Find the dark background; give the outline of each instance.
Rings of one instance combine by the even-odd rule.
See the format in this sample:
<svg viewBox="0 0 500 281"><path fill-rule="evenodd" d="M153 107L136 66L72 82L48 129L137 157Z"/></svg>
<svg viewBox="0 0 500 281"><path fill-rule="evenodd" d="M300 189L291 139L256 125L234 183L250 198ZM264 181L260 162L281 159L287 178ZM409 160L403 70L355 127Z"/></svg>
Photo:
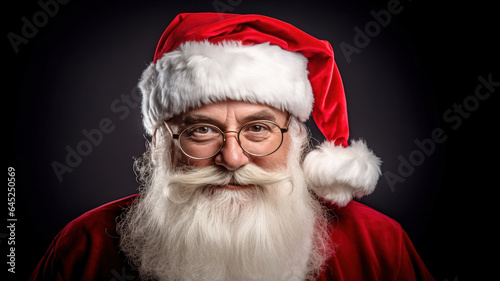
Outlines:
<svg viewBox="0 0 500 281"><path fill-rule="evenodd" d="M159 1L93 1L71 0L43 18L43 7L36 1L10 1L3 4L4 103L5 117L3 124L8 167L16 169L16 275L7 272L11 279L26 280L56 234L70 221L86 211L136 192L138 186L132 168L133 160L143 152L145 146L136 84L142 72L151 61L160 35L175 16L182 12L223 12L263 14L288 22L316 37L331 42L343 79L347 97L352 139L363 138L383 161L382 175L374 194L359 200L396 219L405 229L436 280L485 280L499 276L497 265L498 212L495 199L498 185L493 179L498 167L495 156L499 152L493 145L497 128L494 107L500 87L493 87L490 96L481 100L473 98L480 77L500 82L498 51L498 26L494 5L476 1L448 4L429 1L400 1L401 12L392 15L389 23L374 32L369 42L348 60L340 48L341 42L355 46L355 26L362 30L374 20L371 11L380 12L395 0L377 1L253 1L249 0ZM24 17L33 24L34 16L39 25L15 51L8 37L9 32L22 36ZM55 161L67 166L67 152L78 148L87 155L80 158L68 158L74 167L59 180L52 166ZM443 143L435 143L434 151L423 154L416 143L431 139L433 130L442 130L447 138ZM108 130L89 147L85 132L96 132L104 121ZM6 260L9 229L1 228L2 261ZM415 164L412 170L398 171L398 167L412 158ZM400 176L403 181L389 182L386 175ZM450 110L452 120L442 118Z"/></svg>

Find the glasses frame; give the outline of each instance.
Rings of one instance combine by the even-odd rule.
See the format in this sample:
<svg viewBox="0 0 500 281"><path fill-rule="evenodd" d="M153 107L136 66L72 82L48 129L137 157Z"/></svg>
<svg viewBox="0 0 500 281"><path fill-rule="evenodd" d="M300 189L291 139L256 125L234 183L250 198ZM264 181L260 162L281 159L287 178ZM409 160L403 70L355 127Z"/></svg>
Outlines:
<svg viewBox="0 0 500 281"><path fill-rule="evenodd" d="M272 154L276 152L281 146L283 142L283 134L288 132L291 117L289 116L285 127L280 126L276 123L272 121L268 120L257 120L251 121L243 125L240 129L236 131L232 130L228 131L224 131L217 126L212 124L206 123L199 123L190 125L185 128L179 133L174 133L168 124L172 119L162 121L173 139L179 141L179 137L187 130L193 127L198 126L207 125L216 128L221 134L223 138L222 143L219 149L212 155L208 157L198 158L200 157L194 157L190 155L185 152L179 143L179 147L183 154L190 158L197 160L204 160L209 159L215 156L220 153L224 146L226 142L226 133L237 133L237 140L240 147L244 152L250 155L258 157L264 157ZM246 150L242 145L240 139L240 134L243 129L253 124L258 123L264 123L262 122L272 124L279 128L281 133L281 140L279 145L276 149L269 153L263 155L252 153Z"/></svg>

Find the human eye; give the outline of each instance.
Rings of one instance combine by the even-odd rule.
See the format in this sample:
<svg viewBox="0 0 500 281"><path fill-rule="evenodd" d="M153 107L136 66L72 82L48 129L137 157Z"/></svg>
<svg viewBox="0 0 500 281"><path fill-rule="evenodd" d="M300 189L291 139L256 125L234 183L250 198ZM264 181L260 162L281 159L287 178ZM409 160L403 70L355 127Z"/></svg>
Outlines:
<svg viewBox="0 0 500 281"><path fill-rule="evenodd" d="M264 122L256 122L254 123L250 123L245 126L242 130L241 134L244 138L255 142L262 141L266 139L271 135L272 131L272 125Z"/></svg>
<svg viewBox="0 0 500 281"><path fill-rule="evenodd" d="M208 126L198 126L193 128L192 127L191 133L196 134L208 134L214 131L213 130L213 129Z"/></svg>
<svg viewBox="0 0 500 281"><path fill-rule="evenodd" d="M270 130L269 126L259 123L255 123L257 124L251 124L245 129L249 132L254 133L262 133Z"/></svg>
<svg viewBox="0 0 500 281"><path fill-rule="evenodd" d="M187 128L184 132L184 136L191 139L196 140L204 140L208 138L211 138L216 137L220 135L219 131L213 126L209 125L194 125L192 126Z"/></svg>

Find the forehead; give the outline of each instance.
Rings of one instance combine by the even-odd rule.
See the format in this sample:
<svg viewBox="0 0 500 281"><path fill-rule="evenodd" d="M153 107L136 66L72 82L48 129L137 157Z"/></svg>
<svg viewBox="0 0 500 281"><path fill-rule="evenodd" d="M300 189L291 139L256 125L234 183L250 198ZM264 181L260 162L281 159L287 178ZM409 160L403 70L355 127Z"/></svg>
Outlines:
<svg viewBox="0 0 500 281"><path fill-rule="evenodd" d="M276 122L284 122L287 118L288 113L267 105L250 103L241 101L224 101L206 105L199 108L191 110L175 118L182 123L192 123L205 122L225 124L228 123L242 123L257 120L268 120Z"/></svg>

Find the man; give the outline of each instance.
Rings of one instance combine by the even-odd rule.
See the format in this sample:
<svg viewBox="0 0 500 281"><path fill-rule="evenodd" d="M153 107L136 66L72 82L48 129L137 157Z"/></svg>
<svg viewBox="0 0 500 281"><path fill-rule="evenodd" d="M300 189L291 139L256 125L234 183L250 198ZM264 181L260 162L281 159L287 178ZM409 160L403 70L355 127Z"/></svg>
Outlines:
<svg viewBox="0 0 500 281"><path fill-rule="evenodd" d="M330 44L312 37L290 25L265 16L199 13L178 15L162 35L153 62L144 72L141 80L143 124L152 141L143 157L135 163L143 184L140 194L113 202L86 213L72 222L59 233L33 273L32 280L412 280L433 280L405 233L395 221L351 199L372 193L380 174L380 161L362 141L348 142L347 112L343 87ZM327 141L310 152L308 131L303 123L311 115Z"/></svg>

